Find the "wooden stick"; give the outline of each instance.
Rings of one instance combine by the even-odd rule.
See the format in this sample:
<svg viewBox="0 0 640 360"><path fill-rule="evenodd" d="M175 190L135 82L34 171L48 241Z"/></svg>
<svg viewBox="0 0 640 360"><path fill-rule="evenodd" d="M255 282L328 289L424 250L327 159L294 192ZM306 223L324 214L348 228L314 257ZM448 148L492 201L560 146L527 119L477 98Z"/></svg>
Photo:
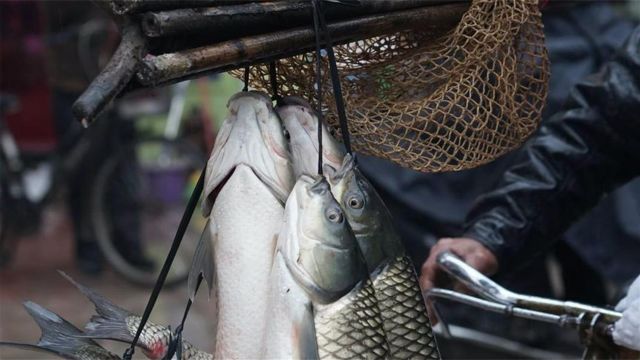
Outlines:
<svg viewBox="0 0 640 360"><path fill-rule="evenodd" d="M72 106L72 111L74 115L85 127L97 117L111 101L114 98L124 89L134 75L141 58L146 54L146 42L137 23L130 22L122 24L122 38L118 47L108 63L102 71L91 83L88 87Z"/></svg>
<svg viewBox="0 0 640 360"><path fill-rule="evenodd" d="M108 0L111 11L115 14L120 15L125 15L138 13L148 11L171 10L172 9L201 7L238 4L251 2L251 0ZM254 1L266 1L264 0L253 0Z"/></svg>
<svg viewBox="0 0 640 360"><path fill-rule="evenodd" d="M312 8L310 0L287 0L283 1L274 1L202 8L185 8L174 10L144 13L142 26L146 36L153 37L159 37L190 33L229 34L235 38L280 30L309 24L312 14ZM452 0L360 0L361 6L347 6L328 2L326 17L328 21L342 20L359 16L421 7L439 4L461 2Z"/></svg>
<svg viewBox="0 0 640 360"><path fill-rule="evenodd" d="M148 86L171 82L175 79L181 79L193 74L205 72L214 72L218 69L227 69L236 65L288 55L304 53L314 46L314 34L312 29L306 27L286 30L266 34L247 37L198 48L155 56L148 56L143 60L137 77L141 84ZM331 36L337 42L355 41L375 36L414 28L418 28L422 31L428 30L436 36L443 34L454 27L468 8L467 2L434 7L430 6L410 10L393 12L382 15L374 15L333 23L328 26Z"/></svg>

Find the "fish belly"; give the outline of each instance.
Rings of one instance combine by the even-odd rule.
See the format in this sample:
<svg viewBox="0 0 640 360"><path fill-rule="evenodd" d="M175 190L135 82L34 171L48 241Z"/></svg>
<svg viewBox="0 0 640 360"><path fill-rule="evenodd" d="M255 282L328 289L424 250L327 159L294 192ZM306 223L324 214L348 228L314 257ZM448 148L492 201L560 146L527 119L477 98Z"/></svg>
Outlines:
<svg viewBox="0 0 640 360"><path fill-rule="evenodd" d="M407 256L398 256L387 263L373 280L373 285L382 317L385 331L389 345L390 358L399 359L439 359L440 357L419 285L417 276L410 260Z"/></svg>
<svg viewBox="0 0 640 360"><path fill-rule="evenodd" d="M333 303L326 305L314 304L315 315L314 319L318 346L318 351L320 359L383 359L388 357L388 345L385 338L380 311L377 305L374 291L371 281L367 279L342 298Z"/></svg>
<svg viewBox="0 0 640 360"><path fill-rule="evenodd" d="M265 347L262 358L267 359L317 359L318 357L312 307L311 302L303 289L299 287L289 272L282 255L278 251L274 261L271 280L271 293L269 299L269 317L267 321L268 327L264 343Z"/></svg>
<svg viewBox="0 0 640 360"><path fill-rule="evenodd" d="M273 261L276 238L283 220L283 207L247 165L239 165L218 194L210 216L214 217L216 226L210 230L215 233L213 247L212 245L217 283L217 324L215 358L224 359L254 359L259 357L266 328L265 323L267 312L267 298L269 290L269 276Z"/></svg>

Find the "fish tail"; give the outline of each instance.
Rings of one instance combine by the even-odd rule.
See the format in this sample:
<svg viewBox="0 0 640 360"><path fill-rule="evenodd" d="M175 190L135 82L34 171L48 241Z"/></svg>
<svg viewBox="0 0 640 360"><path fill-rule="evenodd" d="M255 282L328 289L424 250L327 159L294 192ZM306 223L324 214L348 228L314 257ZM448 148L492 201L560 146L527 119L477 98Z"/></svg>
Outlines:
<svg viewBox="0 0 640 360"><path fill-rule="evenodd" d="M209 298L213 287L214 269L212 243L210 229L215 230L215 225L208 221L204 229L196 248L188 278L188 293L189 297L193 302L195 297L199 283L200 277L207 283Z"/></svg>
<svg viewBox="0 0 640 360"><path fill-rule="evenodd" d="M64 272L60 271L58 272L69 281L94 304L97 315L92 316L90 320L85 326L85 337L100 339L109 339L130 342L133 340L133 334L129 331L127 323L127 318L135 316L128 311L119 307L100 294L89 288L77 282Z"/></svg>
<svg viewBox="0 0 640 360"><path fill-rule="evenodd" d="M54 353L62 357L70 357L80 348L87 345L99 346L90 339L82 338L76 336L84 334L72 324L68 322L58 315L31 301L28 301L23 304L27 311L41 329L41 337L36 345L10 343L10 346L19 346L26 349L46 351Z"/></svg>

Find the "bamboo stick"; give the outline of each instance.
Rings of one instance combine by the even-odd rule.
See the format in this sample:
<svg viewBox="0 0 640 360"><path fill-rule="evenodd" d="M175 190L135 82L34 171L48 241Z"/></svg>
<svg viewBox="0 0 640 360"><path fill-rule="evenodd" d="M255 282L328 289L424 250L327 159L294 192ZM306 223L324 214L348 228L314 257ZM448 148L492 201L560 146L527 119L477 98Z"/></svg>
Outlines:
<svg viewBox="0 0 640 360"><path fill-rule="evenodd" d="M147 56L142 62L137 75L138 81L145 86L154 86L161 83L169 83L176 79L181 79L197 73L211 72L242 63L248 63L269 58L282 57L285 53L289 56L293 53L303 53L314 47L314 34L312 29L303 27L247 37L193 49L155 56ZM328 26L331 36L336 42L355 41L374 36L415 28L432 32L436 36L444 33L454 27L468 7L467 2L434 7L430 6L410 10L398 11L381 15L374 15L333 23Z"/></svg>
<svg viewBox="0 0 640 360"><path fill-rule="evenodd" d="M264 0L107 0L110 8L113 13L119 15L125 15L134 14L147 11L154 11L175 9L184 8L205 7L209 6L228 5L247 3L253 1L266 1Z"/></svg>
<svg viewBox="0 0 640 360"><path fill-rule="evenodd" d="M187 8L165 11L144 13L143 17L142 26L146 36L151 37L162 37L180 34L208 32L217 34L224 33L231 34L236 38L243 36L269 32L308 24L312 14L312 6L310 0L287 0L281 1L258 2L235 5L200 8ZM342 20L359 16L421 7L439 4L461 2L452 0L360 0L360 6L345 6L329 2L326 7L326 17L328 21Z"/></svg>
<svg viewBox="0 0 640 360"><path fill-rule="evenodd" d="M93 80L89 86L72 106L72 111L74 115L85 127L98 116L111 101L114 98L121 92L130 81L134 74L141 58L146 54L146 42L137 23L127 21L121 26L122 38L118 47L108 63L99 75Z"/></svg>

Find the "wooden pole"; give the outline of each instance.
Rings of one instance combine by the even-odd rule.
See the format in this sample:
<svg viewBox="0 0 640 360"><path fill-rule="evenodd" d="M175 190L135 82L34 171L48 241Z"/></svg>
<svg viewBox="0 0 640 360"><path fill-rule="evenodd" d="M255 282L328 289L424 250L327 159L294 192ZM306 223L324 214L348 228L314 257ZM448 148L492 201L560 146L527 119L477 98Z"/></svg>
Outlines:
<svg viewBox="0 0 640 360"><path fill-rule="evenodd" d="M121 25L122 40L106 66L72 106L72 111L74 115L85 127L98 116L111 101L114 98L123 90L133 77L141 59L146 53L146 42L137 23L126 21Z"/></svg>
<svg viewBox="0 0 640 360"><path fill-rule="evenodd" d="M312 14L312 8L310 0L287 0L281 1L256 2L244 4L201 8L184 8L173 10L154 12L148 12L143 15L142 28L147 37L160 37L176 35L204 33L214 34L218 37L222 34L230 34L233 38L261 33L265 33L309 24ZM326 17L328 21L342 20L364 15L416 8L447 3L458 3L462 1L446 0L360 0L360 6L347 6L328 2L326 8Z"/></svg>
<svg viewBox="0 0 640 360"><path fill-rule="evenodd" d="M193 74L205 72L214 72L237 65L267 60L306 52L314 46L314 34L312 28L302 27L232 40L208 46L155 56L149 55L143 60L137 77L141 84L148 86L170 83L177 79L183 79ZM434 7L430 6L409 10L392 12L381 15L372 15L350 20L336 22L328 26L331 36L337 42L349 42L408 29L418 28L422 31L430 31L436 37L448 31L454 27L468 8L467 2Z"/></svg>

